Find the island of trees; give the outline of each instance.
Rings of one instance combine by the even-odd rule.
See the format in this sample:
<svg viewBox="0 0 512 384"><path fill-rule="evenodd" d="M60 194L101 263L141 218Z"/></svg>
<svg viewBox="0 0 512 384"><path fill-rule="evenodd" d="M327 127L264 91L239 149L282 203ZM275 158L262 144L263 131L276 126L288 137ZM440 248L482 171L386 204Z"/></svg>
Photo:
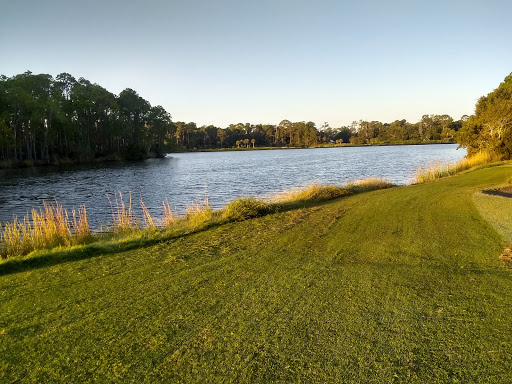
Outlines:
<svg viewBox="0 0 512 384"><path fill-rule="evenodd" d="M318 129L313 122L292 122L284 119L278 125L241 123L220 127L212 125L198 127L194 122L173 122L170 114L161 106L153 106L133 89L127 88L117 95L83 78L76 79L68 73L61 73L54 78L50 75L26 72L12 77L0 76L0 161L4 166L24 164L53 164L65 162L85 162L97 160L134 159L163 156L167 152L230 148L279 147L310 147L319 145L348 144L360 145L373 144L451 142L458 140L472 152L483 148L497 150L510 157L511 127L511 76L493 93L481 99L478 103L475 116L464 116L458 121L447 115L425 115L415 124L400 119L390 123L375 121L357 121L348 126L332 128L326 123ZM494 143L483 145L482 140Z"/></svg>

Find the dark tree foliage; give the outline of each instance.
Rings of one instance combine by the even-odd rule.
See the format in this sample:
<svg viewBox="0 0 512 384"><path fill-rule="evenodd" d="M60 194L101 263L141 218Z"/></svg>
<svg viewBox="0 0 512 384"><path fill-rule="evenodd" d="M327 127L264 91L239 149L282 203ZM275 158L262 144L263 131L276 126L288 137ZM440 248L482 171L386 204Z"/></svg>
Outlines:
<svg viewBox="0 0 512 384"><path fill-rule="evenodd" d="M475 115L468 118L463 122L459 137L460 146L467 148L469 155L482 151L503 159L511 159L512 153L512 72L495 90L487 95L480 98L476 104Z"/></svg>
<svg viewBox="0 0 512 384"><path fill-rule="evenodd" d="M117 96L102 87L83 78L77 80L69 74L65 73L60 74L54 79L48 74L33 75L30 71L10 78L4 76L0 77L0 160L18 163L25 161L33 161L39 163L56 163L65 159L76 161L89 161L99 158L143 158L151 155L160 156L171 150L174 143L174 128L170 115L161 106L153 107L132 89L126 89Z"/></svg>
<svg viewBox="0 0 512 384"><path fill-rule="evenodd" d="M30 71L10 78L0 75L0 161L15 164L30 162L45 164L72 161L82 162L100 159L138 159L154 156L160 157L169 152L180 150L269 147L306 147L344 143L361 144L426 142L437 141L453 142L462 122L445 115L424 115L419 123L412 124L402 119L388 124L375 121L360 121L338 128L332 128L326 123L319 129L311 122L282 120L278 125L239 123L223 128L211 125L199 127L193 122L172 122L170 114L161 106L152 106L133 89L128 88L115 95L99 85L82 78L76 79L68 73L61 73L54 78L46 74L33 75Z"/></svg>

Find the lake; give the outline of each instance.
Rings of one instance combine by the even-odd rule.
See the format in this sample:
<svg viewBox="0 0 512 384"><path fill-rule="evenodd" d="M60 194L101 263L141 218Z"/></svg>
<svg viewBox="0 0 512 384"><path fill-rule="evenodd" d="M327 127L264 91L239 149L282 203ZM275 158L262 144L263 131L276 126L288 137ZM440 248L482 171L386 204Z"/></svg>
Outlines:
<svg viewBox="0 0 512 384"><path fill-rule="evenodd" d="M202 202L207 194L212 208L218 209L236 197L262 196L315 182L340 185L350 181L379 176L397 184L409 184L417 168L436 161L453 162L465 156L466 150L457 150L457 144L438 145L417 145L350 147L245 151L205 152L170 154L165 158L126 163L116 163L0 170L0 222L12 221L13 216L22 217L33 208L41 208L44 201L57 201L70 211L85 203L91 227L97 229L101 223L110 226L112 212L109 199L115 204L115 194L122 192L126 202L131 192L133 211L140 213L139 201L141 197L151 214L158 218L162 213L162 202L167 199L172 208L183 214L186 207L196 202Z"/></svg>

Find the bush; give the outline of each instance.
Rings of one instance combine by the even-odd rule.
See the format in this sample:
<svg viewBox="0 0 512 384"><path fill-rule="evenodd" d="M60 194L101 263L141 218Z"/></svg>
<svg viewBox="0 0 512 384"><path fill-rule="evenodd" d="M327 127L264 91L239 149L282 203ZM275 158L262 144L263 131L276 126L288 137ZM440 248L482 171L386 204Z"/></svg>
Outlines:
<svg viewBox="0 0 512 384"><path fill-rule="evenodd" d="M270 212L271 210L269 205L263 202L257 200L253 198L242 198L233 201L228 204L223 211L221 218L227 221L240 221L255 217L258 217L266 214Z"/></svg>
<svg viewBox="0 0 512 384"><path fill-rule="evenodd" d="M208 198L207 197L204 204L197 203L188 207L187 207L184 218L186 224L189 228L193 230L197 230L205 227L208 222L212 220L213 212L209 204Z"/></svg>

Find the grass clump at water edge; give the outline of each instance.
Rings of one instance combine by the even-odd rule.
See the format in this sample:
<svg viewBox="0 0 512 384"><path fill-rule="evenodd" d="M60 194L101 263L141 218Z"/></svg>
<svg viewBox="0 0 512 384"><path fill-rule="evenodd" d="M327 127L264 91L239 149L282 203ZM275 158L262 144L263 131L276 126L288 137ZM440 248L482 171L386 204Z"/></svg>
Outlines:
<svg viewBox="0 0 512 384"><path fill-rule="evenodd" d="M241 221L256 217L262 216L267 214L272 211L272 207L268 204L264 202L258 200L252 197L242 198L233 201L228 204L224 209L221 216L222 220L227 221Z"/></svg>
<svg viewBox="0 0 512 384"><path fill-rule="evenodd" d="M391 188L393 184L385 180L377 178L369 178L348 183L344 186L330 185L323 185L314 183L302 188L294 188L290 190L281 192L269 197L270 201L275 204L288 204L302 202L317 202L326 201L359 193L380 189Z"/></svg>
<svg viewBox="0 0 512 384"><path fill-rule="evenodd" d="M212 220L213 216L213 212L209 203L208 195L206 196L204 204L198 202L188 207L185 212L184 220L189 228L193 230L197 230L204 227Z"/></svg>
<svg viewBox="0 0 512 384"><path fill-rule="evenodd" d="M499 160L487 152L480 152L472 156L464 158L454 163L447 163L437 162L430 164L425 168L421 168L417 170L412 183L415 184L419 184L454 175L467 170L473 167L488 164Z"/></svg>
<svg viewBox="0 0 512 384"><path fill-rule="evenodd" d="M43 201L43 209L37 210L33 209L30 215L26 215L21 223L15 217L12 223L8 223L0 224L0 257L5 258L25 254L37 249L48 248L59 246L69 246L83 243L90 238L91 234L88 222L86 208L84 204L76 211L72 210L72 220L70 220L67 212L58 202L50 203Z"/></svg>

